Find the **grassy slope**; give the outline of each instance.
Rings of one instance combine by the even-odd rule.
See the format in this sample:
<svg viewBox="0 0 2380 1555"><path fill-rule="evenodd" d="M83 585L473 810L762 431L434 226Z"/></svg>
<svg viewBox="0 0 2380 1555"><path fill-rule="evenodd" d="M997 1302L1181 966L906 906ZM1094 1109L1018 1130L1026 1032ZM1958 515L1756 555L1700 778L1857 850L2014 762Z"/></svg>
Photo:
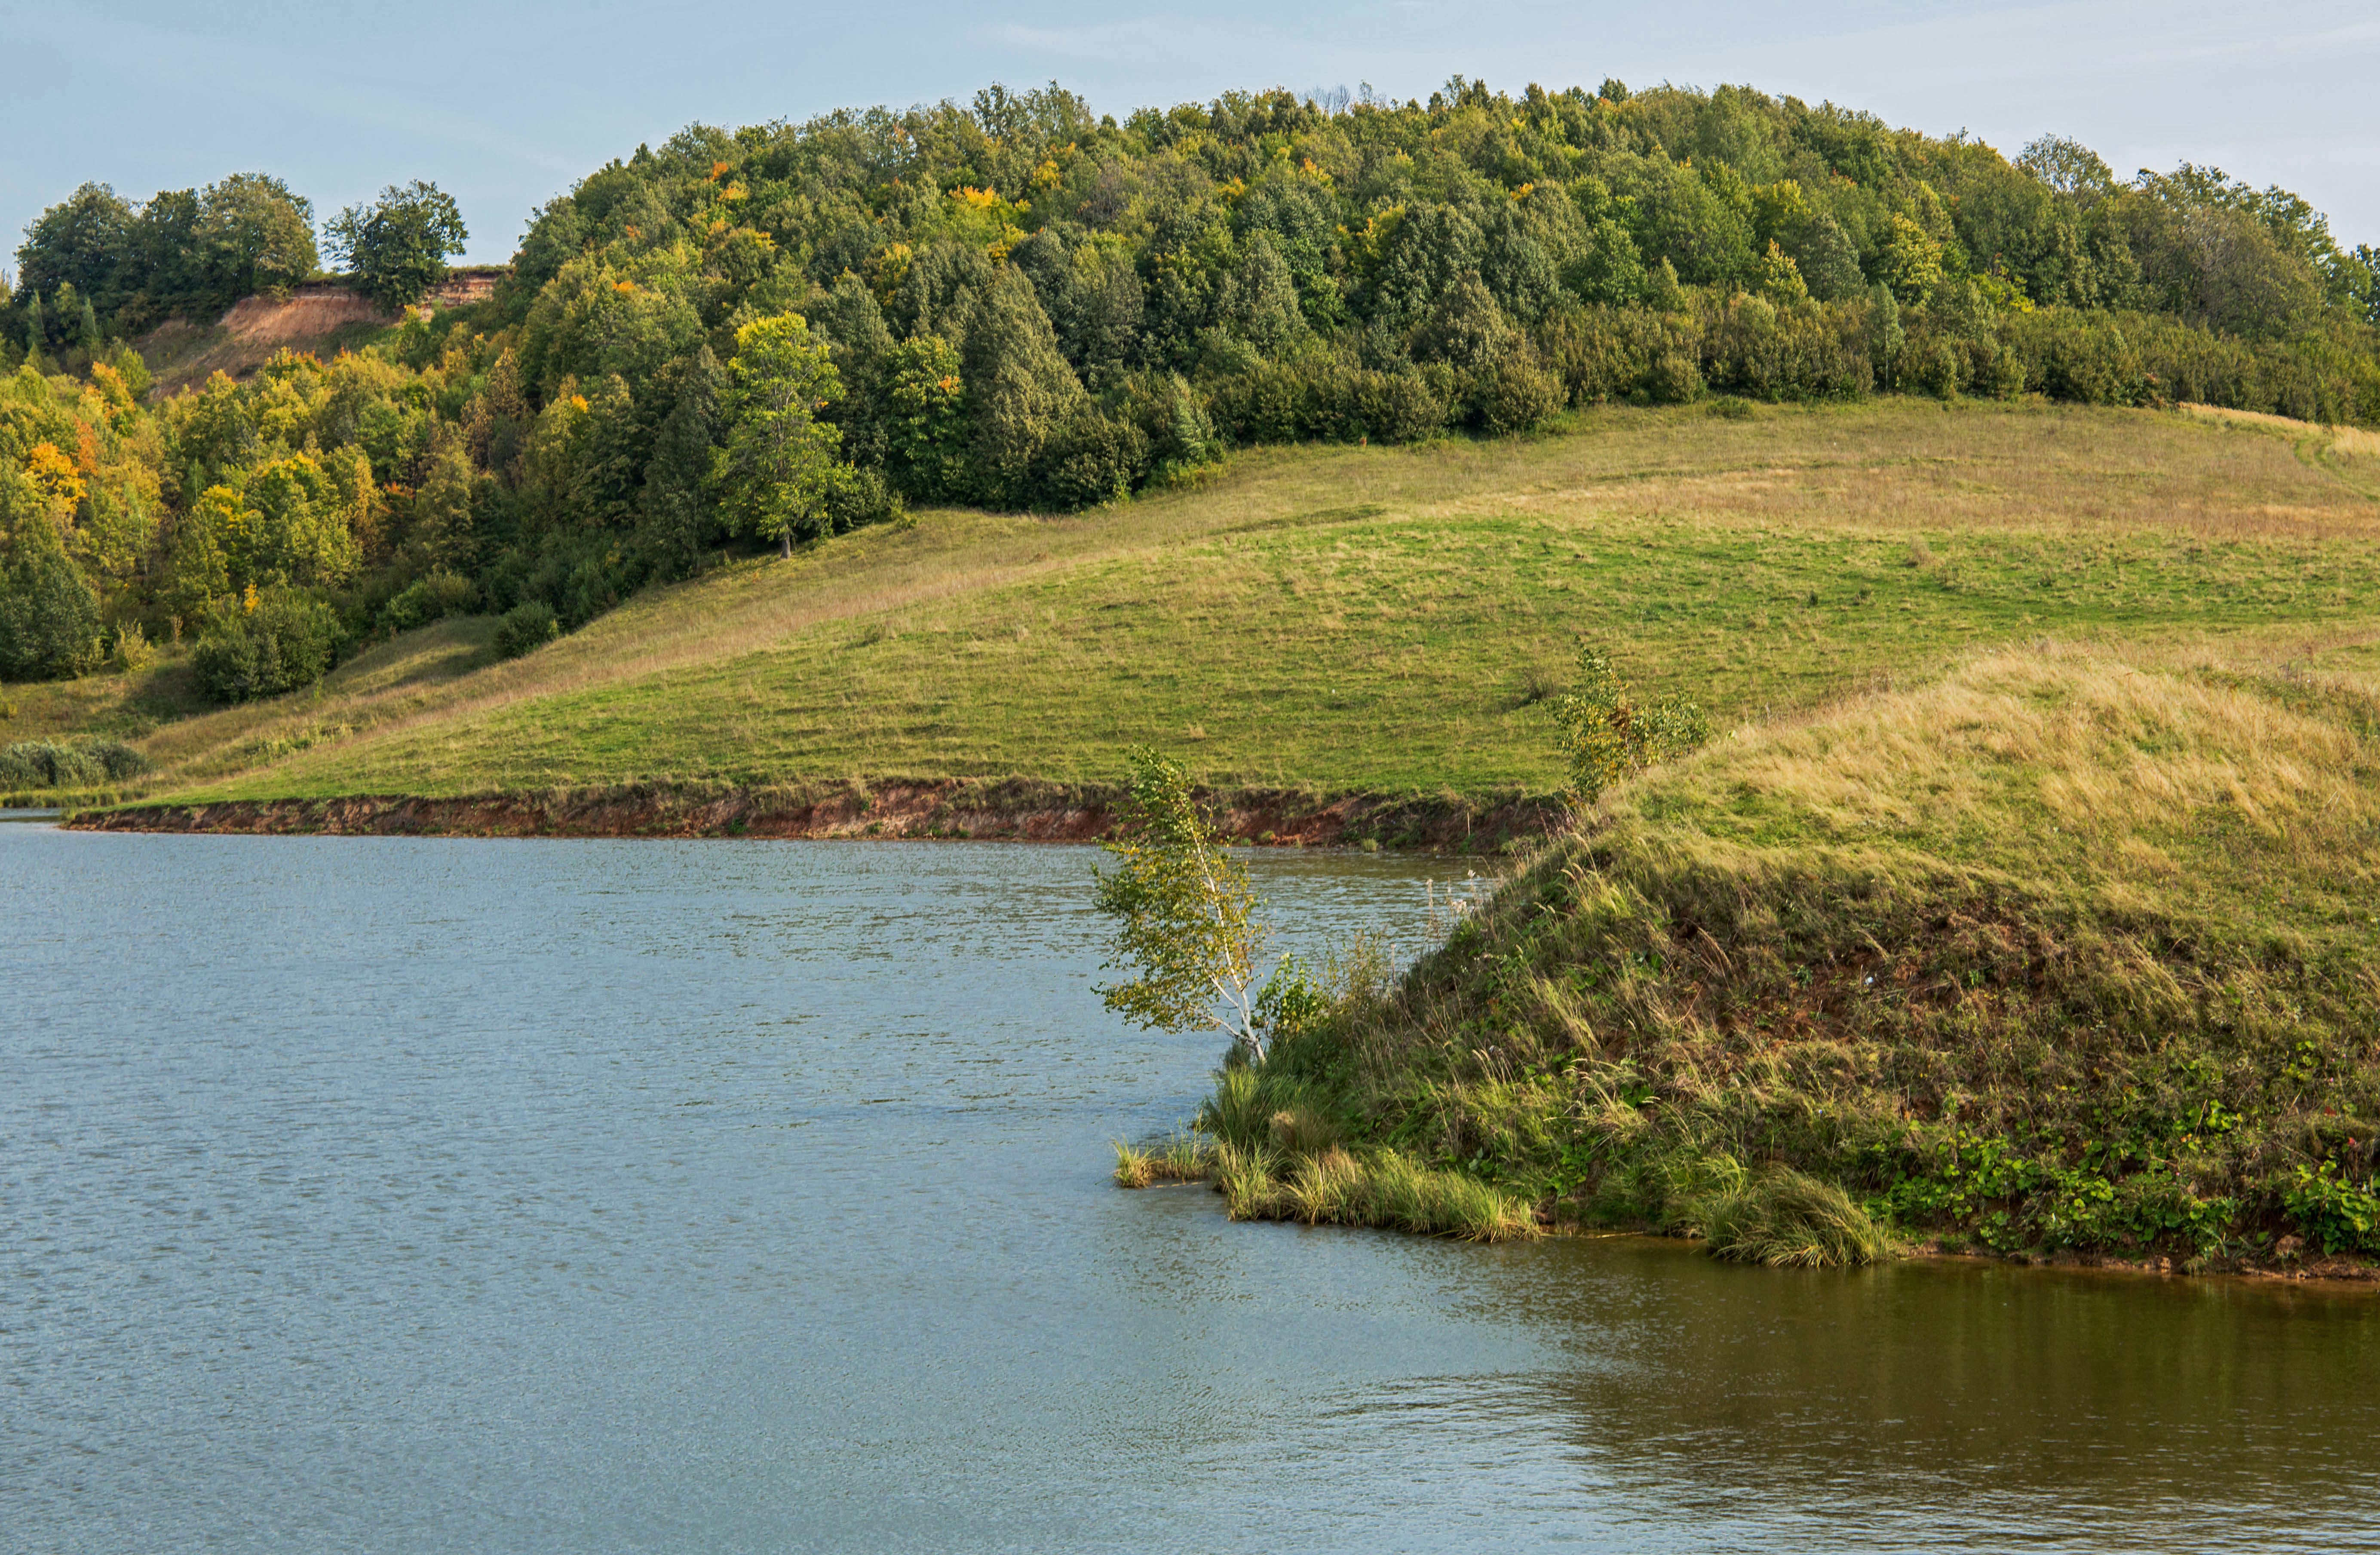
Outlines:
<svg viewBox="0 0 2380 1555"><path fill-rule="evenodd" d="M1979 653L1935 682L1735 734L1610 796L1575 835L1560 839L1393 993L1354 998L1332 1025L1288 1043L1263 1074L1269 1096L1233 1098L1246 1149L1271 1125L1467 1170L1568 1219L1713 1231L1752 1255L1793 1260L1858 1251L1869 1218L1953 1245L2264 1263L2380 1248L2380 677L2274 674L2206 651L2054 648ZM1317 1176L1310 1153L1269 1168L1281 1185ZM1251 1206L1279 1212L1287 1189L1259 1184Z"/></svg>
<svg viewBox="0 0 2380 1555"><path fill-rule="evenodd" d="M1698 410L1590 412L1556 436L1499 443L1259 451L1201 488L1066 519L943 512L822 545L791 563L747 561L642 598L524 662L464 668L452 626L337 675L320 693L163 725L145 743L162 768L151 794L256 798L369 793L441 796L659 778L737 783L864 776L1111 777L1121 744L1146 739L1185 754L1204 780L1384 791L1545 787L1556 779L1540 692L1563 681L1575 638L1596 638L1642 687L1688 691L1727 722L1809 707L1848 689L1934 671L1971 646L2039 637L2236 638L2329 665L2375 662L2380 523L2371 456L2256 427L2146 413L1886 401L1727 419ZM125 703L78 688L79 718L125 723Z"/></svg>

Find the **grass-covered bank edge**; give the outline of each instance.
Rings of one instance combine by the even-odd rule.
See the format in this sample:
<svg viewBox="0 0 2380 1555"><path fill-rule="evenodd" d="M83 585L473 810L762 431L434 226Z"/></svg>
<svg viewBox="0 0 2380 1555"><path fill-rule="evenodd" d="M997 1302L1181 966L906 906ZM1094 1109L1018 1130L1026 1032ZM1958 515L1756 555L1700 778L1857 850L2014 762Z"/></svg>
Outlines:
<svg viewBox="0 0 2380 1555"><path fill-rule="evenodd" d="M1401 978L1343 975L1327 1014L1279 1037L1262 1067L1227 1069L1191 1136L1154 1154L1121 1149L1120 1181L1190 1174L1217 1182L1236 1214L1497 1236L1593 1225L1706 1236L1715 1252L1771 1263L1862 1262L1902 1246L2053 1262L2371 1278L2380 1241L2380 699L2370 684L2252 672L2200 657L2046 648L1979 655L1937 683L1734 735L1619 792L1533 855L1499 894ZM1410 1216L1375 1179L1451 1172L1487 1192L1468 1216Z"/></svg>
<svg viewBox="0 0 2380 1555"><path fill-rule="evenodd" d="M1085 842L1107 835L1121 792L1116 785L1009 779L852 780L754 787L650 784L446 797L393 796L122 805L73 809L64 824L93 831L492 836L841 838L909 838ZM1509 854L1562 822L1559 799L1515 789L1475 795L1387 795L1244 787L1203 796L1228 838L1260 844L1374 847L1492 856Z"/></svg>

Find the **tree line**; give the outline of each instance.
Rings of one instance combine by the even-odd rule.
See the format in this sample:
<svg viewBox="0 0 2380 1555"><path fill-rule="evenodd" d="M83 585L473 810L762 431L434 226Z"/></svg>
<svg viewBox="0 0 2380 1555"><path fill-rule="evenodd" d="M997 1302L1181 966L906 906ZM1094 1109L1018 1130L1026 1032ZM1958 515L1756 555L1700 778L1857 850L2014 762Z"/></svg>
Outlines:
<svg viewBox="0 0 2380 1555"><path fill-rule="evenodd" d="M924 502L1053 509L1112 501L1249 443L1513 433L1584 403L1841 398L1893 391L2148 405L2188 398L2326 420L2380 422L2380 253L2342 247L2306 200L2192 165L2122 179L2084 146L2047 137L2011 159L1975 140L1892 129L1872 115L1732 88L1497 92L1459 77L1426 101L1317 100L1274 91L1103 117L1062 88L727 130L698 125L597 170L534 213L493 301L407 322L333 363L287 354L242 384L223 378L153 404L129 336L312 273L319 261L304 200L253 174L133 206L89 185L29 227L0 342L0 509L11 555L0 593L0 675L69 673L132 636L212 639L224 695L258 695L308 675L341 644L463 609L516 612L515 645L578 624L648 580L685 576L735 534L788 547ZM419 183L327 224L327 241L383 302L419 296L464 237L452 200ZM73 617L44 638L8 622Z"/></svg>

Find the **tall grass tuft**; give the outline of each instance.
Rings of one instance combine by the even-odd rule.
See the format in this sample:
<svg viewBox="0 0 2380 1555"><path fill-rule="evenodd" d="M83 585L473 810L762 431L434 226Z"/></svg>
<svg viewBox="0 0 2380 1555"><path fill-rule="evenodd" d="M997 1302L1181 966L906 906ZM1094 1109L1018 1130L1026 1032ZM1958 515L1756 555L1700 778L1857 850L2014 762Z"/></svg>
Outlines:
<svg viewBox="0 0 2380 1555"><path fill-rule="evenodd" d="M1735 1190L1708 1201L1700 1215L1710 1252L1719 1257L1779 1267L1856 1267L1881 1261L1894 1255L1894 1244L1883 1229L1840 1188L1789 1168L1778 1167L1753 1176Z"/></svg>
<svg viewBox="0 0 2380 1555"><path fill-rule="evenodd" d="M1117 1184L1129 1190L1148 1187L1155 1179L1155 1158L1152 1153L1121 1140L1111 1142L1118 1160L1113 1174Z"/></svg>
<svg viewBox="0 0 2380 1555"><path fill-rule="evenodd" d="M1122 1140L1111 1142L1118 1160L1113 1177L1122 1187L1139 1189L1160 1182L1202 1182L1213 1173L1214 1147L1210 1142L1188 1132L1178 1132L1162 1142L1145 1148Z"/></svg>

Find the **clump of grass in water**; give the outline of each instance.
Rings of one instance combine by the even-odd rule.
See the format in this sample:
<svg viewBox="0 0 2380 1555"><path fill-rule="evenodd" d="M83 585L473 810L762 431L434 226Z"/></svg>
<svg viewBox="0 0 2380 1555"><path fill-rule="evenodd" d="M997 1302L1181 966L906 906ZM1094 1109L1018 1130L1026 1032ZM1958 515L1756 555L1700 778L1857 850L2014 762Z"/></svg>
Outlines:
<svg viewBox="0 0 2380 1555"><path fill-rule="evenodd" d="M1143 1188L1157 1183L1191 1183L1207 1181L1213 1171L1214 1148L1211 1142L1188 1132L1180 1132L1152 1148L1144 1148L1122 1140L1113 1142L1118 1162L1113 1175L1119 1185L1129 1188Z"/></svg>
<svg viewBox="0 0 2380 1555"><path fill-rule="evenodd" d="M1309 1087L1294 1079L1245 1065L1224 1070L1198 1119L1196 1135L1180 1136L1160 1151L1118 1145L1117 1182L1136 1188L1160 1181L1210 1180L1225 1198L1227 1213L1236 1220L1277 1220L1397 1230L1482 1241L1512 1240L1541 1233L1531 1200L1455 1171L1430 1168L1392 1148L1356 1153L1341 1142L1343 1129Z"/></svg>

